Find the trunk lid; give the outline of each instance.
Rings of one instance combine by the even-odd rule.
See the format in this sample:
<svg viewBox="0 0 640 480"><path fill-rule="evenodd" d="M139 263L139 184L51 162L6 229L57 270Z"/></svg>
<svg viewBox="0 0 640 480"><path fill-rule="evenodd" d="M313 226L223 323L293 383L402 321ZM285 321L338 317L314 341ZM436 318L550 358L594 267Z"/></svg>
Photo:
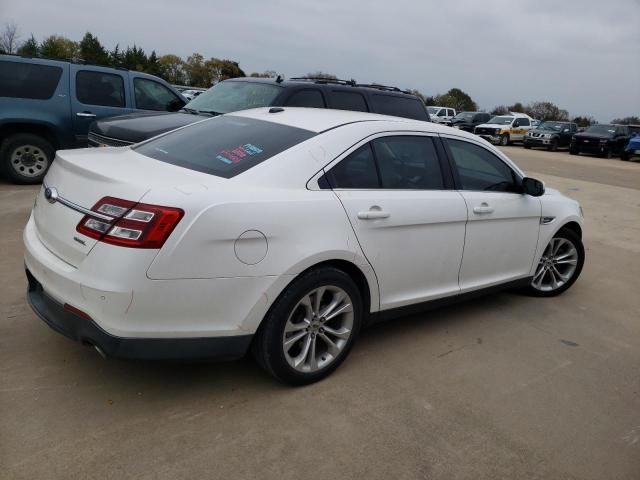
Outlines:
<svg viewBox="0 0 640 480"><path fill-rule="evenodd" d="M176 187L184 190L185 184L204 183L203 174L160 162L136 153L128 148L106 148L59 151L45 178L33 209L33 214L37 234L41 242L56 256L73 266L77 267L98 241L76 232L76 227L83 217L82 208L91 209L102 197L109 196L137 202L153 188L166 187ZM59 198L57 202L48 199L46 193L47 188L50 194L53 189ZM72 202L78 209L63 203Z"/></svg>

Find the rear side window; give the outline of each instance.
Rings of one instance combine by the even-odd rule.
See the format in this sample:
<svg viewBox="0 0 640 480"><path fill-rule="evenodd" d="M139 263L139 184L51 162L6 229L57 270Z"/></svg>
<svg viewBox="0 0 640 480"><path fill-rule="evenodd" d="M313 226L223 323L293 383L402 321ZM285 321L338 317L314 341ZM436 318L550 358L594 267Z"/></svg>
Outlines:
<svg viewBox="0 0 640 480"><path fill-rule="evenodd" d="M425 106L417 99L389 95L373 94L371 97L374 111L381 114L397 116L407 118L426 121L428 118Z"/></svg>
<svg viewBox="0 0 640 480"><path fill-rule="evenodd" d="M304 90L298 91L292 94L290 98L286 101L286 106L298 107L317 108L325 108L324 98L323 100L322 93L318 90L306 89Z"/></svg>
<svg viewBox="0 0 640 480"><path fill-rule="evenodd" d="M331 92L332 108L336 109L367 112L368 110L366 102L362 94L354 92L348 92L335 90Z"/></svg>
<svg viewBox="0 0 640 480"><path fill-rule="evenodd" d="M444 183L438 158L432 139L428 137L414 136L392 136L379 138L372 142L381 178L382 187L386 189L407 189L440 190L444 189Z"/></svg>
<svg viewBox="0 0 640 480"><path fill-rule="evenodd" d="M78 100L84 104L111 107L125 107L125 102L124 83L121 76L112 74L84 70L86 71L79 71L76 76L76 95Z"/></svg>
<svg viewBox="0 0 640 480"><path fill-rule="evenodd" d="M21 98L44 100L49 99L53 96L62 74L62 68L56 66L22 63L18 62L0 61L0 96L4 97Z"/></svg>
<svg viewBox="0 0 640 480"><path fill-rule="evenodd" d="M380 188L380 183L372 150L371 145L368 143L359 148L341 161L328 172L327 177L329 183L332 188L357 189L375 189Z"/></svg>
<svg viewBox="0 0 640 480"><path fill-rule="evenodd" d="M149 141L133 148L139 153L163 162L189 169L225 178L231 178L300 143L314 136L315 132L261 120L231 116L222 116L200 122Z"/></svg>

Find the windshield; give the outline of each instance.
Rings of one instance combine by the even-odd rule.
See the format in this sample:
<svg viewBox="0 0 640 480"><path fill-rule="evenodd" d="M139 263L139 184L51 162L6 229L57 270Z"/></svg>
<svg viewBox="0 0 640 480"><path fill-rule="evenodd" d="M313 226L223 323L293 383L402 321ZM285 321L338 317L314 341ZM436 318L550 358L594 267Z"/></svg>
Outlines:
<svg viewBox="0 0 640 480"><path fill-rule="evenodd" d="M438 113L440 110L440 108L434 107L427 107L427 109L430 115L434 115Z"/></svg>
<svg viewBox="0 0 640 480"><path fill-rule="evenodd" d="M457 114L454 118L454 120L471 121L472 121L475 114L472 112L462 112Z"/></svg>
<svg viewBox="0 0 640 480"><path fill-rule="evenodd" d="M506 125L510 125L514 119L514 117L506 116L496 116L491 119L488 123L491 124Z"/></svg>
<svg viewBox="0 0 640 480"><path fill-rule="evenodd" d="M606 135L614 134L615 132L615 126L611 125L593 125L587 129L585 133L603 134Z"/></svg>
<svg viewBox="0 0 640 480"><path fill-rule="evenodd" d="M540 123L540 125L536 128L541 129L552 130L556 131L560 131L564 128L568 128L568 125L561 122L547 121Z"/></svg>
<svg viewBox="0 0 640 480"><path fill-rule="evenodd" d="M199 95L186 105L186 108L208 113L215 113L222 114L247 109L269 106L280 92L282 87L270 84L241 81L224 81L216 85L205 92Z"/></svg>

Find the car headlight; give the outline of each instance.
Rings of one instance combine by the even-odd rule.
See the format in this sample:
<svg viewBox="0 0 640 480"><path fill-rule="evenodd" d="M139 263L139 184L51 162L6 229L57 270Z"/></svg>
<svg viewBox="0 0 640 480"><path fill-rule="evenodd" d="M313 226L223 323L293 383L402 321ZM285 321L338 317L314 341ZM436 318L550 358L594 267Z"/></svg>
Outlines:
<svg viewBox="0 0 640 480"><path fill-rule="evenodd" d="M552 138L552 134L545 134L544 137L547 138Z"/></svg>
<svg viewBox="0 0 640 480"><path fill-rule="evenodd" d="M601 144L603 145L608 143L608 140L606 139L601 139L600 141L600 145Z"/></svg>
<svg viewBox="0 0 640 480"><path fill-rule="evenodd" d="M494 131L495 134L500 134L501 130L502 129L495 129L495 133Z"/></svg>

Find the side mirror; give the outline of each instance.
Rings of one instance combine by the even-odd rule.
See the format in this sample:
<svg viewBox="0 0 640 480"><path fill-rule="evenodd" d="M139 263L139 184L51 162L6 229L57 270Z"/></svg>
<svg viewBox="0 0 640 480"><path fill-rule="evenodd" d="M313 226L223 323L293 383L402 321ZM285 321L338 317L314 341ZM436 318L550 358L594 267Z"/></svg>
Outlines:
<svg viewBox="0 0 640 480"><path fill-rule="evenodd" d="M542 181L529 177L525 177L522 181L522 187L524 193L531 196L538 197L543 195L545 191L544 185Z"/></svg>

